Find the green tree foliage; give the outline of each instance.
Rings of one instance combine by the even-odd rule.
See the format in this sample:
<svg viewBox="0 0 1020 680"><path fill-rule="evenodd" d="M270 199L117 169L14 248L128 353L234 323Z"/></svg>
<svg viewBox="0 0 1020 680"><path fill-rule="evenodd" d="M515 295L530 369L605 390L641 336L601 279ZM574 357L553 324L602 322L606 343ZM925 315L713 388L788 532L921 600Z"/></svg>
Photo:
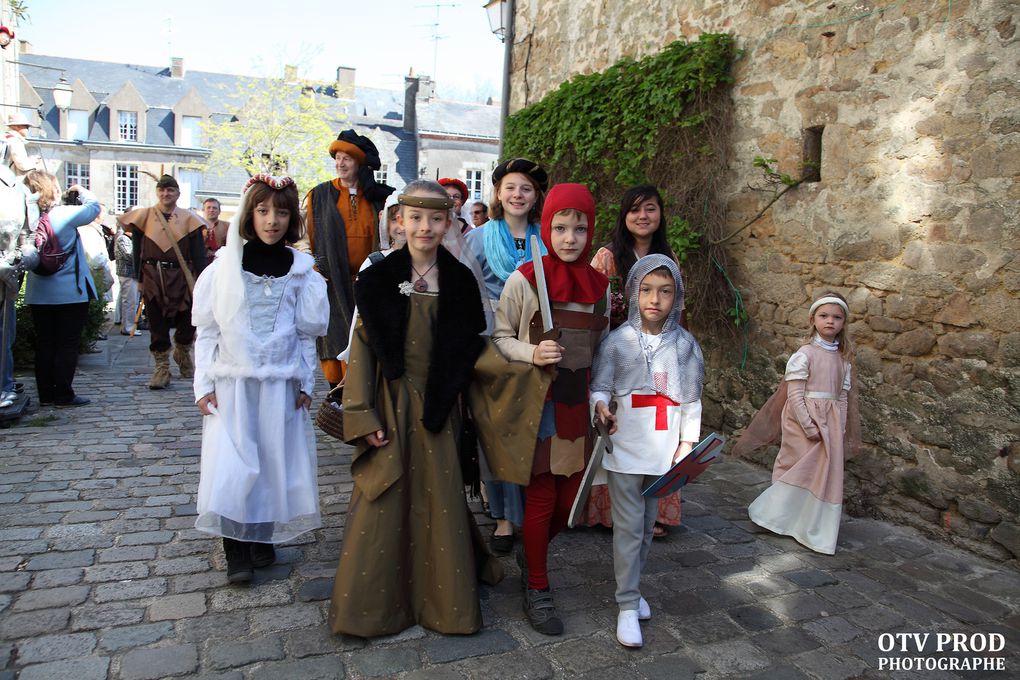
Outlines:
<svg viewBox="0 0 1020 680"><path fill-rule="evenodd" d="M503 155L527 157L547 166L552 181L584 182L592 189L597 201L597 239L604 242L618 216L620 195L628 187L646 183L657 185L666 203L667 239L683 266L688 286L688 316L697 316L706 326L732 325L733 299L718 271L726 256L714 241L725 227L725 206L721 193L731 152L730 139L732 64L739 54L731 34L704 33L695 42L675 41L658 53L639 60L624 59L603 72L576 76L542 99L508 117Z"/></svg>
<svg viewBox="0 0 1020 680"><path fill-rule="evenodd" d="M657 54L638 61L626 59L599 73L576 76L537 103L519 111L507 120L505 145L509 153L539 158L552 165L571 159L575 170L582 173L578 181L595 181L594 167L604 169L621 186L630 186L647 181L646 166L662 151L658 144L662 127L696 128L705 123L708 112L691 106L704 93L724 84L732 83L730 65L734 57L734 39L728 34L705 33L696 42L676 41Z"/></svg>
<svg viewBox="0 0 1020 680"><path fill-rule="evenodd" d="M250 79L240 79L236 91L229 94L231 119L203 123L203 130L212 152L208 163L209 171L222 173L228 167L242 167L250 176L257 173L286 174L294 178L302 194L316 185L333 177L324 152L335 135L339 116L331 97L317 93L314 88L277 79Z"/></svg>

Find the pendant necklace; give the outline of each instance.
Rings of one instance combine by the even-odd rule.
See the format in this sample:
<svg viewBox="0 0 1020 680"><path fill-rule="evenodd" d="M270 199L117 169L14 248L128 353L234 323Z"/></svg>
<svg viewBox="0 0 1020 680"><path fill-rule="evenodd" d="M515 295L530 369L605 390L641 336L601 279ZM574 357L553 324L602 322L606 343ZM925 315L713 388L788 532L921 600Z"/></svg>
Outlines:
<svg viewBox="0 0 1020 680"><path fill-rule="evenodd" d="M419 273L412 263L411 268L418 277L416 281L414 282L413 287L415 291L420 293L428 291L428 283L426 282L424 277L434 268L438 261L437 258L423 273Z"/></svg>

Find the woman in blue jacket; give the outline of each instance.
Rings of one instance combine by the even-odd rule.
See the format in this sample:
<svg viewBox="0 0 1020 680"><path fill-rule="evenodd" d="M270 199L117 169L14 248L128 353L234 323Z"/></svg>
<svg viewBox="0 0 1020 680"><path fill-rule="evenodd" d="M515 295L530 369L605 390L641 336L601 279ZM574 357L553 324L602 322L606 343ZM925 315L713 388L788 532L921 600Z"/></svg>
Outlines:
<svg viewBox="0 0 1020 680"><path fill-rule="evenodd" d="M38 195L39 214L47 214L52 228L63 251L73 253L56 273L46 276L30 273L27 278L25 301L30 307L36 333L35 356L35 373L39 400L42 405L77 406L89 403L89 399L75 395L72 384L76 368L81 334L87 319L89 301L98 297L77 228L92 222L100 214L100 205L95 195L77 184L69 188L78 191L80 205L60 205L61 192L56 176L35 169L26 175L25 184L31 192Z"/></svg>

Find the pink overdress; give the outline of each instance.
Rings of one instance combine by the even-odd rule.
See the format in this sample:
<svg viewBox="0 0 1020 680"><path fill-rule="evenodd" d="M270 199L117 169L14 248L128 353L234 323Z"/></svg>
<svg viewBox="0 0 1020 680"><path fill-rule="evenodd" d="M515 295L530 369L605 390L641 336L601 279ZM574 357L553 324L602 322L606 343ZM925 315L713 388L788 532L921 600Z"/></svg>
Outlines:
<svg viewBox="0 0 1020 680"><path fill-rule="evenodd" d="M790 536L813 551L834 555L837 540L842 507L843 491L845 411L840 406L841 391L849 384L849 365L837 351L830 351L809 343L798 350L798 354L806 355L808 370L804 395L807 412L820 434L817 440L810 439L795 414L792 399L786 399L781 418L782 442L773 468L772 483L748 508L748 514L754 523L776 533ZM790 380L804 379L802 372L790 370L796 360L793 356L779 393L788 391Z"/></svg>

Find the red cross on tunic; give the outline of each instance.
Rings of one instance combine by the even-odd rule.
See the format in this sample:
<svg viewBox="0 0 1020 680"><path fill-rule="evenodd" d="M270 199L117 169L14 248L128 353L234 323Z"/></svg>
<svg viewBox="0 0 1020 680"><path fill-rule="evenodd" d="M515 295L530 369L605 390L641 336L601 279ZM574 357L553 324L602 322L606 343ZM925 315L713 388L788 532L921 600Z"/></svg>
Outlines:
<svg viewBox="0 0 1020 680"><path fill-rule="evenodd" d="M655 407L656 411L655 416L655 430L668 430L667 411L667 407L672 406L680 406L680 404L660 394L650 395L644 395L632 394L631 408Z"/></svg>

